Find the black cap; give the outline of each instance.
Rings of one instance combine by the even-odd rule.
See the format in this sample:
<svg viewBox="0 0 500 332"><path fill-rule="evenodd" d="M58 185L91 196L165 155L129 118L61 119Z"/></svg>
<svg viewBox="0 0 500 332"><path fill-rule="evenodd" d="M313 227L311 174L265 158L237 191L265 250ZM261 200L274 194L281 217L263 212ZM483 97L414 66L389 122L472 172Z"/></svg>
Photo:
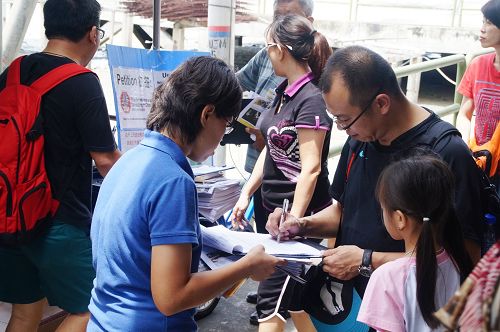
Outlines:
<svg viewBox="0 0 500 332"><path fill-rule="evenodd" d="M319 325L326 325L329 332L343 331L344 332L356 331L357 332L368 331L368 326L356 320L361 303L361 299L354 287L352 281L342 281L332 277L325 273L321 267L313 267L306 273L307 284L303 299L303 307L306 312L310 314L315 325L318 330Z"/></svg>

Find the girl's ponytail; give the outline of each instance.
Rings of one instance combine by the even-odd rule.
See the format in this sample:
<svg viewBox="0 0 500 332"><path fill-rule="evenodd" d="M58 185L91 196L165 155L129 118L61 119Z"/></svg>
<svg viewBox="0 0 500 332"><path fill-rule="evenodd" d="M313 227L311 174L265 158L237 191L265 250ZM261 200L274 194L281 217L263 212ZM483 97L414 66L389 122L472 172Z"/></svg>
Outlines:
<svg viewBox="0 0 500 332"><path fill-rule="evenodd" d="M452 209L449 214L448 218L444 224L444 228L442 234L446 234L443 237L443 246L453 260L459 271L462 283L467 277L473 269L473 262L464 245L465 242L461 225L454 209Z"/></svg>
<svg viewBox="0 0 500 332"><path fill-rule="evenodd" d="M429 294L435 294L437 275L437 263L435 242L440 243L452 259L460 274L462 283L472 270L473 266L472 261L465 248L463 235L459 221L452 203L444 211L440 209L435 214L434 219L424 218L420 236L417 244L416 267L417 291L417 299L423 318L430 327L437 328L440 324L431 313L436 312L434 297L429 296Z"/></svg>
<svg viewBox="0 0 500 332"><path fill-rule="evenodd" d="M432 328L436 328L439 324L435 317L432 315L436 310L435 302L433 294L435 294L437 275L437 265L436 250L434 241L432 220L424 216L420 235L416 247L416 265L417 301L423 318L428 325Z"/></svg>

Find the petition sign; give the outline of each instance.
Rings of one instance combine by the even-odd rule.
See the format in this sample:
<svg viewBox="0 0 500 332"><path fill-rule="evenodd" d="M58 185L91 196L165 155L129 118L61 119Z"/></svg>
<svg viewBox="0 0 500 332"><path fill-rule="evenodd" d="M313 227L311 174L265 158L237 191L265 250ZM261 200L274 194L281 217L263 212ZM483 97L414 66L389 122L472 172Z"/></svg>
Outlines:
<svg viewBox="0 0 500 332"><path fill-rule="evenodd" d="M146 121L151 105L153 94L156 87L160 85L177 66L191 57L210 54L205 52L179 51L149 50L107 45L107 51L115 102L117 123L119 149L124 152L138 144L143 138Z"/></svg>

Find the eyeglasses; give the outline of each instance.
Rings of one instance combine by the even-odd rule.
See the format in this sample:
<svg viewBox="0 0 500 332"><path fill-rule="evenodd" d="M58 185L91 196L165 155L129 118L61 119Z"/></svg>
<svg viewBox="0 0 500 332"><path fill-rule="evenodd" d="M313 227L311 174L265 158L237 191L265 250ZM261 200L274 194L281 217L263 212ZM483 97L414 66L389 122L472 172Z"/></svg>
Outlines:
<svg viewBox="0 0 500 332"><path fill-rule="evenodd" d="M375 100L377 96L381 93L382 89L383 88L379 88L375 94L370 100L368 104L363 109L349 124L345 125L342 124L346 121L345 120L341 120L336 116L332 116L333 120L338 126L341 130L346 130L348 129L358 121L360 117L367 112L370 108L370 107Z"/></svg>
<svg viewBox="0 0 500 332"><path fill-rule="evenodd" d="M104 38L105 34L105 30L102 29L98 27L96 27L96 31L97 30L99 34L99 38L102 39Z"/></svg>
<svg viewBox="0 0 500 332"><path fill-rule="evenodd" d="M277 46L279 49L281 44L275 43L267 43L265 49L266 47L266 50L270 48L270 47ZM287 45L283 45L286 47L291 51L293 49L292 46Z"/></svg>
<svg viewBox="0 0 500 332"><path fill-rule="evenodd" d="M234 126L234 121L235 121L233 117L231 117L230 120L226 120L226 124L225 133L223 134L227 135L231 133L234 129L233 124Z"/></svg>

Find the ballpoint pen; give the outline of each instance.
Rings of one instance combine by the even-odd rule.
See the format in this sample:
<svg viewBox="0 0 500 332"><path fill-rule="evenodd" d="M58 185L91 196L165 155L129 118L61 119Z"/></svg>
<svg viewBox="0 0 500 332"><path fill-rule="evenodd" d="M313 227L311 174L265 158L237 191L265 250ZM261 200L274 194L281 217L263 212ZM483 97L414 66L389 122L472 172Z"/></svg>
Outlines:
<svg viewBox="0 0 500 332"><path fill-rule="evenodd" d="M278 229L277 242L280 242L280 234L279 227L284 223L286 219L286 215L288 208L289 204L289 200L288 199L284 199L283 203L281 216L280 219L278 226Z"/></svg>

